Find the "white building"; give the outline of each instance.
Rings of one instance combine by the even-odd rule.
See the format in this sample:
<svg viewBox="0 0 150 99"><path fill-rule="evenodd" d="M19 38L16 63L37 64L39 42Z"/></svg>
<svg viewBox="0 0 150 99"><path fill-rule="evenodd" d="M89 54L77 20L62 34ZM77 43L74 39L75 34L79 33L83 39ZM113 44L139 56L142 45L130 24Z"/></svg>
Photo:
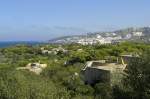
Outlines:
<svg viewBox="0 0 150 99"><path fill-rule="evenodd" d="M132 34L127 34L125 37L125 39L130 39L132 36Z"/></svg>
<svg viewBox="0 0 150 99"><path fill-rule="evenodd" d="M97 37L98 39L102 38L102 36L98 34Z"/></svg>
<svg viewBox="0 0 150 99"><path fill-rule="evenodd" d="M139 37L143 35L143 33L141 32L133 32L133 34L132 32L133 36L139 36Z"/></svg>

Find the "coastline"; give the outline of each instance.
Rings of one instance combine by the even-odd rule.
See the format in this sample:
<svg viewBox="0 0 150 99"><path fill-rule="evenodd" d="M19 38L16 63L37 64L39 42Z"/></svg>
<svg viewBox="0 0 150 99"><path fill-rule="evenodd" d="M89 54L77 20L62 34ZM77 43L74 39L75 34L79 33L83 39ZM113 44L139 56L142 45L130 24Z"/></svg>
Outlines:
<svg viewBox="0 0 150 99"><path fill-rule="evenodd" d="M43 44L44 44L44 42L34 41L0 41L0 48L4 48L14 46L20 44L32 45Z"/></svg>

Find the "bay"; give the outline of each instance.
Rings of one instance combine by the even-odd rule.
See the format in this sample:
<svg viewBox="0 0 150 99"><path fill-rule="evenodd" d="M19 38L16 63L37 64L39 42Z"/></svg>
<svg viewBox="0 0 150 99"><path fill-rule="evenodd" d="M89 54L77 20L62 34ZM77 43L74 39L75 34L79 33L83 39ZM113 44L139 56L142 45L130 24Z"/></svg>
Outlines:
<svg viewBox="0 0 150 99"><path fill-rule="evenodd" d="M40 42L30 41L3 41L5 42L0 42L0 48L4 48L17 45L21 44L32 45L42 44L44 42Z"/></svg>

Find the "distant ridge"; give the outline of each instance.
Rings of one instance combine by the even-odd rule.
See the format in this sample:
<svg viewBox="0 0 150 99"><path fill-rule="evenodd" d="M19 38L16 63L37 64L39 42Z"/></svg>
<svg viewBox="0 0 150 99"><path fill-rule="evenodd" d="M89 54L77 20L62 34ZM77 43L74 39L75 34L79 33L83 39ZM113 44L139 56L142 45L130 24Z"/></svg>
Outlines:
<svg viewBox="0 0 150 99"><path fill-rule="evenodd" d="M120 39L125 40L129 40L133 41L136 40L140 41L149 42L150 38L150 27L145 27L135 28L131 27L131 28L122 29L108 32L99 32L87 33L84 35L80 35L66 36L60 37L53 39L52 39L47 42L52 43L79 43L77 42L85 39L89 39L86 41L96 38L98 38L98 35L100 38L100 36L105 39L107 38L108 40L108 36L111 40L112 39L115 37L120 37ZM115 40L114 38L113 42ZM118 40L117 38L116 40ZM143 34L140 34L141 33Z"/></svg>

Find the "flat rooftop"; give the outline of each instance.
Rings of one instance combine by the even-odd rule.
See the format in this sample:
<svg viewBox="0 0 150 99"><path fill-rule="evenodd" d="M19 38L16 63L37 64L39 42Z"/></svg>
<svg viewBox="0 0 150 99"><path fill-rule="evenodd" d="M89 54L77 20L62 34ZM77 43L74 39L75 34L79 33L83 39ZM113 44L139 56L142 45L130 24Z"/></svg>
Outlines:
<svg viewBox="0 0 150 99"><path fill-rule="evenodd" d="M88 61L86 64L84 69L82 70L85 70L87 68L94 68L104 70L112 71L117 69L124 70L126 68L126 64L122 65L124 64L112 63L105 63L101 61Z"/></svg>

